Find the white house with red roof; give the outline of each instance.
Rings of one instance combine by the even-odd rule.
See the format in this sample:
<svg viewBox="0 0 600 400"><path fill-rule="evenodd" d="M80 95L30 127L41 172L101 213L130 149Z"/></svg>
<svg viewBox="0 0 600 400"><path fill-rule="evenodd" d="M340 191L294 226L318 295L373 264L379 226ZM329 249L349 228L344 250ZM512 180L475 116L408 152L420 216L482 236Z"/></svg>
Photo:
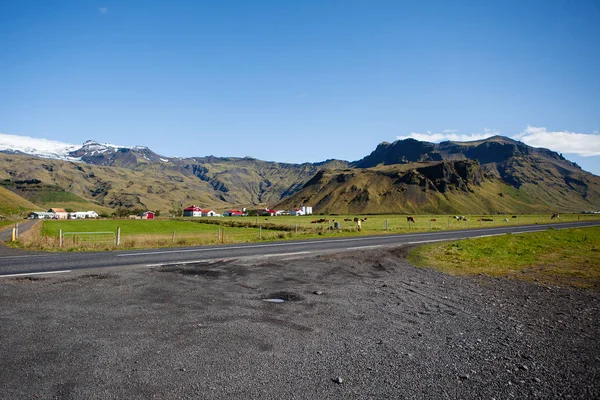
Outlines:
<svg viewBox="0 0 600 400"><path fill-rule="evenodd" d="M216 216L217 213L212 210L206 209L202 209L201 212L201 216L206 217L212 217Z"/></svg>

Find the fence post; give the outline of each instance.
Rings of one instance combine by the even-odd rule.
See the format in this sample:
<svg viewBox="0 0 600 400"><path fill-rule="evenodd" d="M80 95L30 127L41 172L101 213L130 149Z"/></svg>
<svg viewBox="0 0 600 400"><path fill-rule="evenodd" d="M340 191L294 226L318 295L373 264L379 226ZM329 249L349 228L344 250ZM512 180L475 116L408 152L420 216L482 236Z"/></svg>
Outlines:
<svg viewBox="0 0 600 400"><path fill-rule="evenodd" d="M19 237L19 225L20 224L16 223L15 227L16 233L15 231L16 237L17 240Z"/></svg>
<svg viewBox="0 0 600 400"><path fill-rule="evenodd" d="M429 229L430 231L432 228L432 222L430 218Z"/></svg>
<svg viewBox="0 0 600 400"><path fill-rule="evenodd" d="M221 232L221 243L224 243L224 227L222 227Z"/></svg>
<svg viewBox="0 0 600 400"><path fill-rule="evenodd" d="M450 226L450 217L448 217L447 225L449 229Z"/></svg>
<svg viewBox="0 0 600 400"><path fill-rule="evenodd" d="M174 243L175 237L175 231L174 229L172 236L172 243Z"/></svg>
<svg viewBox="0 0 600 400"><path fill-rule="evenodd" d="M262 239L262 226L259 225L259 239Z"/></svg>
<svg viewBox="0 0 600 400"><path fill-rule="evenodd" d="M16 229L14 226L12 229L12 242L15 242L16 240Z"/></svg>
<svg viewBox="0 0 600 400"><path fill-rule="evenodd" d="M296 222L295 229L295 233L298 233L298 225Z"/></svg>
<svg viewBox="0 0 600 400"><path fill-rule="evenodd" d="M59 229L59 248L62 248L63 246L63 238L62 229Z"/></svg>
<svg viewBox="0 0 600 400"><path fill-rule="evenodd" d="M388 231L388 221L386 218L385 223L385 230Z"/></svg>
<svg viewBox="0 0 600 400"><path fill-rule="evenodd" d="M120 244L121 232L121 228L119 227L117 227L116 245L118 247Z"/></svg>

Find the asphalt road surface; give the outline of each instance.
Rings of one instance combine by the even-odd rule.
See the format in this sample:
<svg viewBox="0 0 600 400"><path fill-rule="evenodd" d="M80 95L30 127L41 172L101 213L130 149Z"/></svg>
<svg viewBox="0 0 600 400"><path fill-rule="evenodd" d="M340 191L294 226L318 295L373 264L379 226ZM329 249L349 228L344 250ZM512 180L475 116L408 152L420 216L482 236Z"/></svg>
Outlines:
<svg viewBox="0 0 600 400"><path fill-rule="evenodd" d="M407 245L452 240L510 233L522 233L540 231L550 228L562 229L600 226L600 221L561 223L473 229L454 231L426 232L411 234L371 236L276 242L159 249L103 252L55 253L14 253L0 257L0 278L17 274L41 274L64 273L79 269L133 266L152 266L186 262L191 263L200 261L288 254L293 255L308 255L321 252L338 251L385 246Z"/></svg>

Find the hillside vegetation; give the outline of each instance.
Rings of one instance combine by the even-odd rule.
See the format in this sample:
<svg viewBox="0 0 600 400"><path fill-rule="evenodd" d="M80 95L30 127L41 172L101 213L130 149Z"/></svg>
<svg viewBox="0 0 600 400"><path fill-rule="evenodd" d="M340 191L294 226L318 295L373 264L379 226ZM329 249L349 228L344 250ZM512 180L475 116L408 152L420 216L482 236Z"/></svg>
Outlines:
<svg viewBox="0 0 600 400"><path fill-rule="evenodd" d="M477 163L468 161L434 163L417 163L402 165L383 166L366 169L329 170L321 172L296 194L278 204L278 208L288 208L304 204L312 204L316 212L345 214L360 213L442 213L453 214L466 212L475 214L506 213L529 213L550 212L555 207L537 200L526 192L518 190L496 178L484 176Z"/></svg>
<svg viewBox="0 0 600 400"><path fill-rule="evenodd" d="M55 206L67 201L76 202L82 199L97 206L88 208L94 210L100 206L105 208L143 208L166 211L194 204L218 210L225 210L233 206L248 207L258 206L265 207L296 191L320 169L320 164L292 164L272 163L251 159L225 159L219 158L195 159L177 163L167 162L154 163L146 162L124 167L104 166L45 159L30 156L0 154L0 179L5 180L7 187L17 187L37 204L46 206L51 203ZM75 196L69 199L67 195L59 195L60 191L55 189L50 195L48 186L57 187ZM323 165L348 165L342 162L330 161Z"/></svg>
<svg viewBox="0 0 600 400"><path fill-rule="evenodd" d="M17 216L22 217L28 212L34 210L40 210L40 207L1 186L0 187L0 214L7 218L13 216Z"/></svg>

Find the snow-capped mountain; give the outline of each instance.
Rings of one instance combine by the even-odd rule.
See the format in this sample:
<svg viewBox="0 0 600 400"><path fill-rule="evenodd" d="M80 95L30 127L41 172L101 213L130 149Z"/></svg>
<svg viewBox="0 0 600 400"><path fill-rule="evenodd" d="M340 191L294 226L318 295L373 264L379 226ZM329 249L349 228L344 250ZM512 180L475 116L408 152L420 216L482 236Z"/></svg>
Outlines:
<svg viewBox="0 0 600 400"><path fill-rule="evenodd" d="M169 162L168 158L160 156L144 146L136 146L130 147L98 142L91 140L85 141L82 146L45 139L14 135L4 134L0 134L0 152L7 153L27 154L39 157L46 158L77 162L82 162L99 165L115 165L124 166L139 162Z"/></svg>
<svg viewBox="0 0 600 400"><path fill-rule="evenodd" d="M71 161L80 161L75 157L71 156L70 153L78 149L81 146L51 140L14 135L4 134L0 134L0 152L9 153L16 153L27 154L39 157L57 159Z"/></svg>

